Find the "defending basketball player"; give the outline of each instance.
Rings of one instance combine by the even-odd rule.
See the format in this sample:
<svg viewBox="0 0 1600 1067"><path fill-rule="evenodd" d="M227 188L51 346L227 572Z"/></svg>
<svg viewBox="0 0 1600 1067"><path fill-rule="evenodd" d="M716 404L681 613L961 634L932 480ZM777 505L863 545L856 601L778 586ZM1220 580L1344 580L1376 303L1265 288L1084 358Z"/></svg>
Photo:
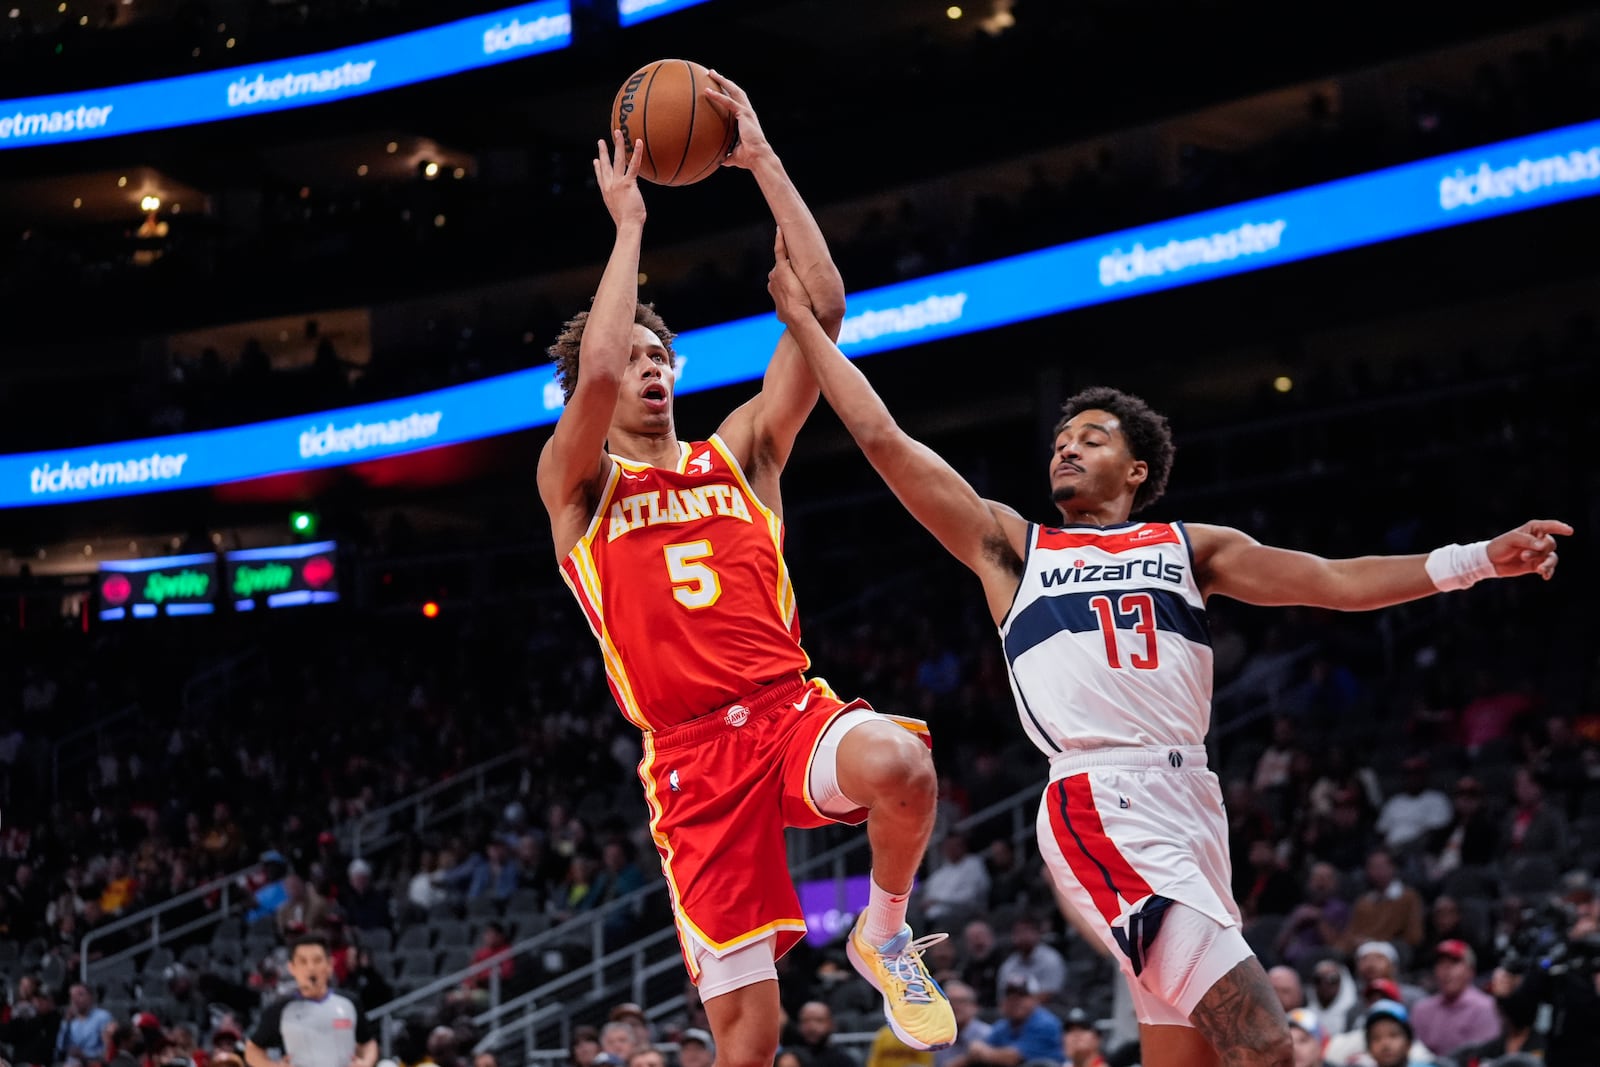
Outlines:
<svg viewBox="0 0 1600 1067"><path fill-rule="evenodd" d="M1481 579L1534 574L1550 579L1557 564L1555 537L1573 532L1561 521L1535 520L1484 543L1443 547L1429 555L1331 560L1260 544L1237 529L1130 521L1130 515L1159 498L1174 454L1166 421L1137 398L1108 388L1089 389L1068 400L1056 431L1048 478L1063 524L1053 528L1029 523L1008 507L984 500L940 456L903 433L860 371L843 356L813 316L808 287L793 270L780 237L769 285L781 319L797 340L826 397L880 475L913 515L979 577L1002 638L1020 718L1029 737L1050 759L1051 773L1039 815L1039 844L1057 889L1089 923L1128 976L1141 1029L1142 1062L1148 1067L1192 1067L1211 1063L1291 1067L1292 1047L1286 1019L1261 966L1242 937L1240 912L1231 897L1226 818L1216 776L1205 769L1213 668L1204 601L1220 594L1258 605L1307 605L1339 610L1370 610L1468 586Z"/></svg>
<svg viewBox="0 0 1600 1067"><path fill-rule="evenodd" d="M940 1048L955 1039L954 1013L924 966L905 920L906 902L933 824L936 781L923 723L880 715L859 701L843 703L819 680L807 680L794 595L781 551L783 532L779 477L801 424L815 405L818 389L792 337L781 338L757 395L731 413L708 440L681 442L673 422L674 339L652 307L638 304L637 279L646 208L636 181L643 151L628 156L619 130L609 152L602 141L594 170L617 231L614 246L590 311L574 318L552 350L567 403L540 457L537 479L561 569L601 646L611 688L624 715L644 732L640 769L655 841L671 892L683 954L705 1004L723 1067L769 1067L777 1051L781 1013L774 962L805 934L804 916L787 870L784 828L866 822L872 849L872 899L849 938L851 960L882 993L889 1022L902 1040L917 1048ZM838 334L845 292L819 229L763 134L746 95L732 82L715 76L711 97L737 116L740 140L727 163L752 171L818 302L825 336Z"/></svg>

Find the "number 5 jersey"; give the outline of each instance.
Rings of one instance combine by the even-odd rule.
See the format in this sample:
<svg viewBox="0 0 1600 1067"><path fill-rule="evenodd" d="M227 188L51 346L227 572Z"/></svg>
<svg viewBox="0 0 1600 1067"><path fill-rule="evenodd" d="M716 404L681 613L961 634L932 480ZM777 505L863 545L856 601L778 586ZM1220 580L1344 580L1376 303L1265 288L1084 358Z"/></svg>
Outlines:
<svg viewBox="0 0 1600 1067"><path fill-rule="evenodd" d="M782 552L783 522L758 499L725 443L714 434L709 441L681 444L677 469L653 467L612 456L614 465L588 529L560 566L600 645L611 689L624 715L641 729L655 731L686 723L751 692L764 682L806 671L810 661L800 646L795 598Z"/></svg>

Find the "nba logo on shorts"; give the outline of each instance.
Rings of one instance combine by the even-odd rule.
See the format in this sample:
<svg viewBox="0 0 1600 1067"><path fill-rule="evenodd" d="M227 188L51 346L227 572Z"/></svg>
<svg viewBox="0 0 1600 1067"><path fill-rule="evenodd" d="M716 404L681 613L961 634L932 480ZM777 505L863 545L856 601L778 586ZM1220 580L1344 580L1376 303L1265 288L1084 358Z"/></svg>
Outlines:
<svg viewBox="0 0 1600 1067"><path fill-rule="evenodd" d="M748 720L750 712L748 708L740 704L735 704L728 709L725 716L725 720L729 726L736 728L741 727Z"/></svg>
<svg viewBox="0 0 1600 1067"><path fill-rule="evenodd" d="M1182 753L1176 750L1170 750L1167 759L1170 765L1174 768L1181 768L1183 761L1183 757Z"/></svg>
<svg viewBox="0 0 1600 1067"><path fill-rule="evenodd" d="M681 790L679 775L679 771L675 769L670 772L669 779L669 786L672 791L676 792Z"/></svg>

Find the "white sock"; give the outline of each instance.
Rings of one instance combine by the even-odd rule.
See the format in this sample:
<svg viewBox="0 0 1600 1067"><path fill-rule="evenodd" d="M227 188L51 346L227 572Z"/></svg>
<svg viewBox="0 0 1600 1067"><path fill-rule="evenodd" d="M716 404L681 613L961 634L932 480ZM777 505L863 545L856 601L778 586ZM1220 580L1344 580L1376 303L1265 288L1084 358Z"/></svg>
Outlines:
<svg viewBox="0 0 1600 1067"><path fill-rule="evenodd" d="M880 947L900 933L905 924L909 892L894 895L882 888L873 877L870 881L870 894L863 924L863 936L871 946Z"/></svg>

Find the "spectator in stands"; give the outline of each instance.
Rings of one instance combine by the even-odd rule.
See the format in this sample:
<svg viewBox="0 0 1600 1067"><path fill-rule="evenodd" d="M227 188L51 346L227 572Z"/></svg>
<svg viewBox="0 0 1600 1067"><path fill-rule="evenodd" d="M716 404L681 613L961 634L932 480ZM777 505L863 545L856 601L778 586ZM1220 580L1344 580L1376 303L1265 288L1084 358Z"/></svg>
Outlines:
<svg viewBox="0 0 1600 1067"><path fill-rule="evenodd" d="M355 995L357 1000L364 1008L369 1010L387 1002L393 998L393 989L379 968L374 964L372 953L364 948L358 948L355 957L355 964L342 986Z"/></svg>
<svg viewBox="0 0 1600 1067"><path fill-rule="evenodd" d="M795 1028L794 1040L786 1044L797 1053L805 1067L859 1067L854 1057L844 1050L832 1044L835 1023L830 1007L821 1001L809 1001L801 1007Z"/></svg>
<svg viewBox="0 0 1600 1067"><path fill-rule="evenodd" d="M447 1009L453 1012L465 1011L475 1014L484 1010L489 1004L492 972L498 971L503 997L506 986L513 978L515 971L515 958L508 954L496 966L486 968L465 978L460 989L449 994L446 999ZM504 927L499 922L490 922L483 928L479 946L473 953L471 965L479 965L501 953L509 944Z"/></svg>
<svg viewBox="0 0 1600 1067"><path fill-rule="evenodd" d="M1409 1007L1422 998L1424 992L1415 985L1401 981L1397 951L1392 943L1375 941L1365 943L1358 947L1355 953L1357 983L1363 997L1370 1003L1373 998L1373 988L1376 983L1387 982L1395 984L1393 989L1385 989L1381 996L1402 1001ZM1349 1021L1352 1026L1358 1021L1353 1015Z"/></svg>
<svg viewBox="0 0 1600 1067"><path fill-rule="evenodd" d="M1322 959L1313 968L1311 990L1306 1006L1316 1015L1325 1035L1341 1034L1346 1028L1345 1021L1349 1012L1360 1000L1355 982L1349 971L1338 960Z"/></svg>
<svg viewBox="0 0 1600 1067"><path fill-rule="evenodd" d="M667 1067L665 1056L660 1050L651 1047L636 1050L626 1061L626 1067Z"/></svg>
<svg viewBox="0 0 1600 1067"><path fill-rule="evenodd" d="M288 900L288 892L285 883L288 869L285 857L274 849L260 855L261 868L257 874L255 884L246 884L253 893L255 905L247 914L246 921L251 924L268 917L275 917L279 908Z"/></svg>
<svg viewBox="0 0 1600 1067"><path fill-rule="evenodd" d="M968 1064L986 1064L992 1067L1020 1067L1025 1064L1061 1064L1064 1044L1061 1020L1040 1005L1041 987L1035 978L1025 973L1002 979L1001 1013L986 1040L970 1042L968 1053Z"/></svg>
<svg viewBox="0 0 1600 1067"><path fill-rule="evenodd" d="M472 874L466 886L466 899L473 900L485 898L504 903L517 889L519 870L517 862L511 855L509 847L503 839L493 836L487 843L480 862L473 865Z"/></svg>
<svg viewBox="0 0 1600 1067"><path fill-rule="evenodd" d="M455 1030L448 1026L441 1025L433 1028L426 1041L425 1057L421 1064L428 1064L434 1067L458 1067L460 1059L458 1038Z"/></svg>
<svg viewBox="0 0 1600 1067"><path fill-rule="evenodd" d="M1298 966L1340 944L1351 913L1350 905L1338 896L1339 873L1330 863L1314 863L1307 876L1304 902L1292 911L1283 926L1278 941L1279 956L1291 965Z"/></svg>
<svg viewBox="0 0 1600 1067"><path fill-rule="evenodd" d="M1387 800L1380 811L1376 826L1386 845L1393 853L1401 854L1420 847L1429 835L1449 825L1453 815L1449 800L1438 790L1431 788L1428 783L1429 762L1426 756L1416 755L1402 762L1402 783L1400 791Z"/></svg>
<svg viewBox="0 0 1600 1067"><path fill-rule="evenodd" d="M414 914L425 917L446 903L449 897L448 891L436 876L440 873L437 853L431 850L423 850L419 855L417 869L407 883L407 903L413 910Z"/></svg>
<svg viewBox="0 0 1600 1067"><path fill-rule="evenodd" d="M108 1011L96 1005L93 991L81 981L69 986L69 1008L63 1017L56 1046L57 1060L66 1059L87 1063L107 1059L107 1052L104 1035L107 1027L115 1021Z"/></svg>
<svg viewBox="0 0 1600 1067"><path fill-rule="evenodd" d="M1369 837L1362 791L1352 787L1343 787L1333 794L1327 815L1315 815L1307 821L1301 835L1301 843L1306 853L1315 860L1329 863L1342 871L1362 865L1368 853L1367 841Z"/></svg>
<svg viewBox="0 0 1600 1067"><path fill-rule="evenodd" d="M1101 1034L1090 1016L1082 1007L1074 1007L1067 1012L1063 1020L1064 1033L1063 1046L1065 1063L1070 1067L1108 1067L1101 1050Z"/></svg>
<svg viewBox="0 0 1600 1067"><path fill-rule="evenodd" d="M275 921L280 938L286 942L305 935L327 936L330 929L329 920L331 909L326 899L297 874L290 874L284 880L286 898L276 911Z"/></svg>
<svg viewBox="0 0 1600 1067"><path fill-rule="evenodd" d="M146 1048L140 1031L130 1023L109 1023L103 1041L106 1057L107 1067L145 1067ZM69 1053L68 1064L75 1063L74 1058Z"/></svg>
<svg viewBox="0 0 1600 1067"><path fill-rule="evenodd" d="M18 1067L35 1065L42 1067L58 1062L56 1054L57 1040L62 1023L55 996L49 989L37 984L30 992L27 1012L21 1011L23 1004L13 1004L12 1017L0 1026L0 1040L4 1040L12 1049L11 1061Z"/></svg>
<svg viewBox="0 0 1600 1067"><path fill-rule="evenodd" d="M599 1032L593 1026L579 1026L573 1030L569 1048L569 1067L591 1067L596 1056L600 1054L601 1048Z"/></svg>
<svg viewBox="0 0 1600 1067"><path fill-rule="evenodd" d="M1280 819L1286 816L1292 770L1299 749L1295 743L1293 719L1281 715L1274 718L1272 741L1257 759L1252 784L1253 791L1266 801L1272 816Z"/></svg>
<svg viewBox="0 0 1600 1067"><path fill-rule="evenodd" d="M339 894L339 910L347 926L357 930L389 929L391 921L389 893L373 885L371 865L361 858L350 862L347 868L347 882Z"/></svg>
<svg viewBox="0 0 1600 1067"><path fill-rule="evenodd" d="M632 1027L635 1033L635 1043L638 1048L652 1047L655 1043L655 1035L640 1005L631 1001L614 1006L609 1013L609 1020L625 1022Z"/></svg>
<svg viewBox="0 0 1600 1067"><path fill-rule="evenodd" d="M122 854L116 854L109 859L106 875L106 881L100 897L99 904L103 913L108 916L119 916L135 901L138 890L138 883L129 871L126 859Z"/></svg>
<svg viewBox="0 0 1600 1067"><path fill-rule="evenodd" d="M981 1007L998 1004L997 997L1000 967L1003 961L993 929L987 921L979 919L968 923L963 930L963 959L960 972L962 980L978 992Z"/></svg>
<svg viewBox="0 0 1600 1067"><path fill-rule="evenodd" d="M1475 986L1476 957L1471 947L1461 940L1448 940L1437 945L1434 971L1438 992L1419 1001L1412 1009L1412 1021L1418 1038L1431 1049L1446 1056L1454 1055L1461 1048L1491 1040L1500 1034L1500 1025L1493 998Z"/></svg>
<svg viewBox="0 0 1600 1067"><path fill-rule="evenodd" d="M566 875L553 894L553 902L556 916L564 921L569 919L581 909L584 900L590 892L599 867L598 860L587 850L579 850L573 854L568 863Z"/></svg>
<svg viewBox="0 0 1600 1067"><path fill-rule="evenodd" d="M1432 970L1437 958L1437 947L1444 942L1462 942L1472 949L1476 959L1489 955L1482 937L1483 931L1469 930L1464 922L1461 907L1456 898L1442 893L1434 901L1430 909L1425 931L1425 948L1413 961L1413 968L1420 971Z"/></svg>
<svg viewBox="0 0 1600 1067"><path fill-rule="evenodd" d="M1533 1029L1538 1006L1535 1002L1495 997L1501 1028L1500 1035L1487 1041L1458 1050L1453 1056L1461 1067L1488 1067L1501 1057L1525 1056L1542 1063L1547 1047L1546 1034Z"/></svg>
<svg viewBox="0 0 1600 1067"><path fill-rule="evenodd" d="M715 1059L715 1045L709 1032L703 1029L692 1028L683 1032L678 1039L679 1049L678 1059L679 1067L713 1067Z"/></svg>
<svg viewBox="0 0 1600 1067"><path fill-rule="evenodd" d="M1273 966L1267 973L1269 981L1280 1003L1286 1012L1306 1006L1305 989L1298 973L1292 966Z"/></svg>
<svg viewBox="0 0 1600 1067"><path fill-rule="evenodd" d="M952 830L938 845L943 862L923 883L921 891L923 911L931 922L941 926L970 917L988 906L991 883L990 875L982 857L969 851L969 842L964 832Z"/></svg>
<svg viewBox="0 0 1600 1067"><path fill-rule="evenodd" d="M968 1067L968 1051L973 1041L987 1041L991 1026L979 1016L980 1005L976 988L958 979L943 986L951 1004L957 1025L957 1036L955 1042L946 1048L935 1052L933 1056L934 1067Z"/></svg>
<svg viewBox="0 0 1600 1067"><path fill-rule="evenodd" d="M242 1063L243 1057L240 1045L244 1038L243 1031L239 1023L232 1015L224 1017L217 1025L212 1037L211 1061L215 1062L219 1057L232 1056Z"/></svg>
<svg viewBox="0 0 1600 1067"><path fill-rule="evenodd" d="M624 1063L638 1048L637 1032L631 1024L625 1021L613 1021L605 1024L599 1031L599 1051L615 1058L617 1062Z"/></svg>
<svg viewBox="0 0 1600 1067"><path fill-rule="evenodd" d="M1364 1025L1368 1053L1376 1067L1403 1067L1420 1062L1411 1057L1415 1037L1406 1007L1393 1001L1380 1001L1369 1010ZM1426 1062L1432 1064L1432 1056Z"/></svg>
<svg viewBox="0 0 1600 1067"><path fill-rule="evenodd" d="M1532 711L1533 701L1527 694L1503 687L1491 671L1481 668L1474 673L1474 696L1461 711L1458 721L1458 740L1475 760L1483 747L1510 739L1519 719Z"/></svg>
<svg viewBox="0 0 1600 1067"><path fill-rule="evenodd" d="M1514 782L1515 806L1508 816L1504 836L1506 849L1512 857L1545 856L1559 861L1564 858L1567 848L1567 827L1565 815L1545 801L1543 785L1530 767L1519 767Z"/></svg>
<svg viewBox="0 0 1600 1067"><path fill-rule="evenodd" d="M1398 877L1391 854L1381 847L1367 857L1365 871L1370 889L1356 901L1349 924L1341 942L1347 951L1355 946L1373 941L1388 941L1406 945L1414 949L1421 944L1423 933L1423 903L1416 890L1403 884Z"/></svg>
<svg viewBox="0 0 1600 1067"><path fill-rule="evenodd" d="M163 972L169 1006L166 1013L172 1024L187 1024L199 1027L209 1027L211 1022L209 1003L196 985L193 973L188 966L180 962L174 962L166 967Z"/></svg>
<svg viewBox="0 0 1600 1067"><path fill-rule="evenodd" d="M633 861L630 847L626 841L612 838L603 846L601 868L595 876L588 893L583 897L580 910L591 910L613 902L643 887L644 883L643 873ZM614 908L604 919L608 943L619 943L630 938L636 925L637 915L629 908Z"/></svg>
<svg viewBox="0 0 1600 1067"><path fill-rule="evenodd" d="M1327 1042L1326 1033L1317 1015L1308 1009L1301 1008L1289 1011L1287 1015L1293 1047L1293 1067L1327 1067L1323 1054Z"/></svg>
<svg viewBox="0 0 1600 1067"><path fill-rule="evenodd" d="M1052 947L1041 942L1041 926L1037 919L1025 914L1018 917L1013 924L1012 933L1013 951L1000 966L998 974L998 987L1001 991L1016 983L1023 976L1033 978L1036 988L1033 995L1053 999L1063 991L1066 981L1066 966L1063 957Z"/></svg>
<svg viewBox="0 0 1600 1067"><path fill-rule="evenodd" d="M1017 851L1009 837L1003 836L993 840L985 851L984 858L990 881L988 905L991 909L1027 904L1032 890L1038 884L1036 878L1031 878L1025 865L1018 860Z"/></svg>
<svg viewBox="0 0 1600 1067"><path fill-rule="evenodd" d="M1436 834L1429 874L1436 881L1442 881L1452 872L1462 867L1481 867L1496 861L1499 831L1485 809L1482 785L1476 778L1465 776L1457 780L1452 799L1452 817L1450 823Z"/></svg>

